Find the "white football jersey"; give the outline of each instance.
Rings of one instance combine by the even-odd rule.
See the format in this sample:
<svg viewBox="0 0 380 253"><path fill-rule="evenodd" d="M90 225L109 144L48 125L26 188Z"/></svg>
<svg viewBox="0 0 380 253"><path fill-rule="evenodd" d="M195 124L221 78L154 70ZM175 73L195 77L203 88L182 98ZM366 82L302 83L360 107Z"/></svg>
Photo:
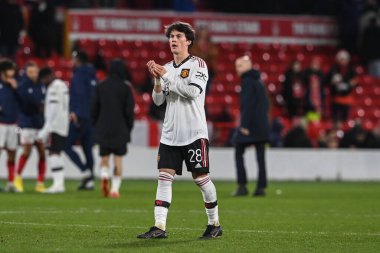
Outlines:
<svg viewBox="0 0 380 253"><path fill-rule="evenodd" d="M58 134L62 136L67 136L69 128L69 95L68 88L62 80L56 79L48 86L45 102L45 109L44 113L45 117L45 123L43 129L45 131Z"/></svg>
<svg viewBox="0 0 380 253"><path fill-rule="evenodd" d="M156 105L161 105L166 100L167 104L161 138L161 143L173 146L182 146L190 144L196 140L202 138L208 139L208 133L204 107L205 103L205 94L208 77L208 70L204 61L197 57L191 55L177 65L172 61L164 65L167 72L161 79L162 93L157 93L153 90L152 98Z"/></svg>

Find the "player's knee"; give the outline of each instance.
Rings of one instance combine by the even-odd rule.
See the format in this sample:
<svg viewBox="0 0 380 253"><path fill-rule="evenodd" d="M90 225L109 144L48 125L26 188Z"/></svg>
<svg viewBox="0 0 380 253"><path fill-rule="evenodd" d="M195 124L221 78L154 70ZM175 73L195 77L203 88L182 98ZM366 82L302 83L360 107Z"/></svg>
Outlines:
<svg viewBox="0 0 380 253"><path fill-rule="evenodd" d="M163 168L159 169L159 172L162 173L162 172L170 174L172 176L176 175L175 174L175 170L173 169L166 168Z"/></svg>
<svg viewBox="0 0 380 253"><path fill-rule="evenodd" d="M193 172L192 175L193 179L195 180L207 177L208 175L209 177L209 173L203 173Z"/></svg>

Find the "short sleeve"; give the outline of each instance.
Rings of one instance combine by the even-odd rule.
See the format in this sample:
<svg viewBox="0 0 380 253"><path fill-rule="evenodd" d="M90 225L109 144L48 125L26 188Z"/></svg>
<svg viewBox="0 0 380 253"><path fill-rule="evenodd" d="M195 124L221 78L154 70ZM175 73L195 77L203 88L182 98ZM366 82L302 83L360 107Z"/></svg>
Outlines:
<svg viewBox="0 0 380 253"><path fill-rule="evenodd" d="M201 91L201 93L206 90L206 87L208 79L208 71L206 63L203 60L199 59L197 60L195 60L190 78L190 83L188 84L198 87Z"/></svg>

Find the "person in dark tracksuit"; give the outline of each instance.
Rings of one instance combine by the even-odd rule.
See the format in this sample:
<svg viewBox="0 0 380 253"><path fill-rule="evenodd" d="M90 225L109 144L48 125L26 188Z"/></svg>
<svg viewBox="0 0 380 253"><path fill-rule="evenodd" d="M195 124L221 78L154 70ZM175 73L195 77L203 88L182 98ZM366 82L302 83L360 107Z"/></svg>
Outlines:
<svg viewBox="0 0 380 253"><path fill-rule="evenodd" d="M101 189L104 197L119 198L119 189L121 185L122 167L122 158L127 152L127 143L131 140L130 136L134 123L134 99L130 82L126 80L126 68L123 62L117 58L111 61L108 78L96 86L93 98L92 107L92 119L95 126L95 139L99 146L99 151L101 159ZM112 187L110 190L109 177L109 156L114 154L114 164L115 168L112 179Z"/></svg>
<svg viewBox="0 0 380 253"><path fill-rule="evenodd" d="M33 62L28 62L25 67L25 75L21 77L17 90L20 98L20 110L18 124L21 129L20 134L20 143L23 148L23 153L19 156L15 177L14 184L19 192L23 192L24 188L23 186L22 173L27 162L31 154L33 146L36 147L38 154L38 176L35 190L38 192L45 192L44 181L46 168L45 147L44 143L37 140L38 131L44 126L44 118L45 86L38 80L39 68L37 64Z"/></svg>
<svg viewBox="0 0 380 253"><path fill-rule="evenodd" d="M244 162L244 153L246 148L251 145L255 145L256 149L256 155L258 167L258 180L256 188L253 194L255 196L264 196L267 185L265 154L265 145L269 138L269 130L270 130L268 113L269 107L269 103L265 87L260 78L260 72L252 68L252 62L248 56L244 56L237 59L235 64L237 73L241 78L240 112L241 114L240 125L237 129L235 137L235 157L238 181L238 188L234 195L237 196L247 195L248 191L246 186L247 182L246 172Z"/></svg>
<svg viewBox="0 0 380 253"><path fill-rule="evenodd" d="M88 63L88 59L86 53L79 51L73 52L74 68L73 75L70 86L70 123L69 134L65 151L66 153L78 168L82 171L83 177L81 184L78 188L78 190L90 190L94 189L94 178L93 169L94 163L92 150L93 144L93 131L91 119L91 101L94 88L97 82L95 69L92 65ZM78 154L73 150L73 146L79 141L80 142L86 161L83 163Z"/></svg>

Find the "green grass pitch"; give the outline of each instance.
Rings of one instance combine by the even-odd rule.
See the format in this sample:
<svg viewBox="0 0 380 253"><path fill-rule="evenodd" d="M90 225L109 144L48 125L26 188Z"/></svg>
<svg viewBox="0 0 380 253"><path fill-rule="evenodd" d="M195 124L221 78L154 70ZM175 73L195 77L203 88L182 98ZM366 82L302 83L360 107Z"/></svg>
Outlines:
<svg viewBox="0 0 380 253"><path fill-rule="evenodd" d="M146 240L136 239L136 235L148 229L153 223L153 207L156 185L155 181L143 181L127 180L123 182L121 199L104 199L97 190L92 192L79 192L75 191L78 181L66 181L67 193L59 195L41 195L33 192L34 181L26 181L26 193L20 194L0 193L0 252L182 252L354 252L380 252L380 184L373 182L350 183L336 182L271 182L268 191L268 196L264 198L243 197L234 198L229 194L236 188L233 182L215 182L217 189L221 223L224 229L223 238L207 241L201 241L197 239L203 232L207 221L200 191L194 183L187 181L175 181L173 187L173 200L170 208L167 229L169 238L162 240Z"/></svg>

